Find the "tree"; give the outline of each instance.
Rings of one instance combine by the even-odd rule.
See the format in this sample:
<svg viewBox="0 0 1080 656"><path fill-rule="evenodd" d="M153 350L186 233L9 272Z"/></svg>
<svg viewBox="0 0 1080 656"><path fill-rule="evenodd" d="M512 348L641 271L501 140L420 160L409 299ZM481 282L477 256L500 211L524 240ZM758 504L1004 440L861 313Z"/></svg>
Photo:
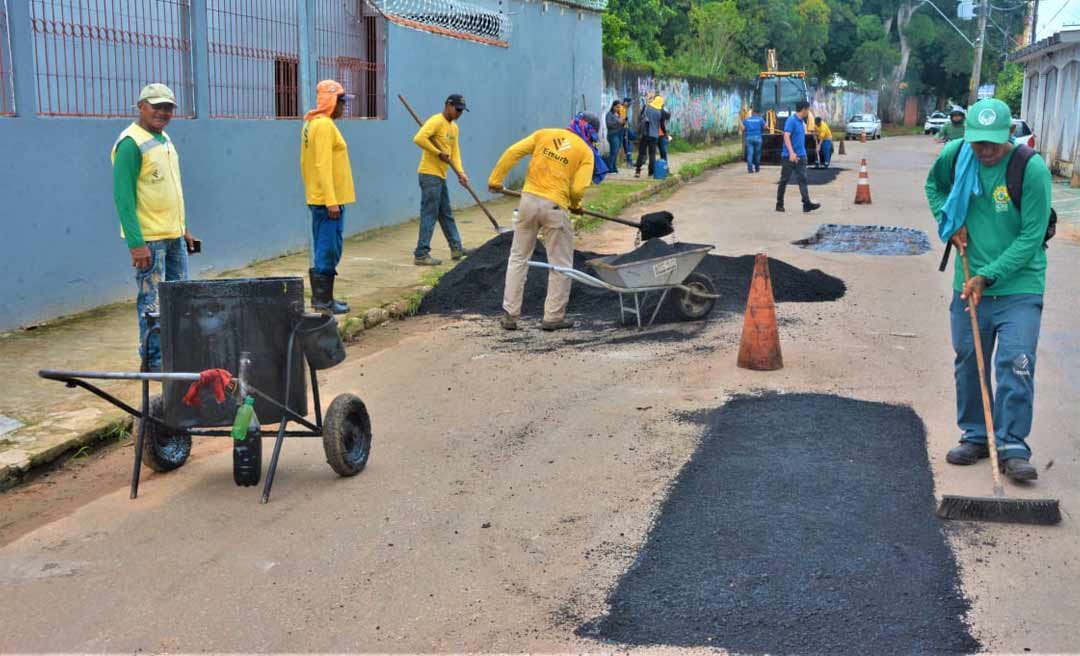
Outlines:
<svg viewBox="0 0 1080 656"><path fill-rule="evenodd" d="M1024 80L1024 67L1016 62L1007 62L996 78L996 97L1008 104L1013 114L1019 116L1021 111L1022 95Z"/></svg>
<svg viewBox="0 0 1080 656"><path fill-rule="evenodd" d="M676 59L691 75L720 79L727 79L731 73L739 68L731 61L737 58L739 45L734 36L746 28L746 20L740 15L734 0L721 0L692 5L689 14L689 33L681 40L682 55Z"/></svg>

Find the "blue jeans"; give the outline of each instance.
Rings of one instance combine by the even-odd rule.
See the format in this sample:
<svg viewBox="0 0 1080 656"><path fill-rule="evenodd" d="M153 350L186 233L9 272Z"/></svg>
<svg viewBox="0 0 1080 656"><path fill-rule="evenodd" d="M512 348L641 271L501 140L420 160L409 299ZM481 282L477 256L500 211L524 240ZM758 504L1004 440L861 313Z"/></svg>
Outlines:
<svg viewBox="0 0 1080 656"><path fill-rule="evenodd" d="M462 241L452 213L446 180L437 176L420 173L419 178L421 197L420 225L417 245L413 257L420 258L428 256L436 222L438 223L452 251L462 250Z"/></svg>
<svg viewBox="0 0 1080 656"><path fill-rule="evenodd" d="M659 155L659 159L667 160L667 145L669 141L669 137L665 135L659 137L657 143Z"/></svg>
<svg viewBox="0 0 1080 656"><path fill-rule="evenodd" d="M343 225L345 214L345 206L340 206L340 216L336 219L330 219L326 206L322 205L309 205L312 217L313 249L313 259L312 268L319 274L329 276L337 276L336 267L342 257L343 249Z"/></svg>
<svg viewBox="0 0 1080 656"><path fill-rule="evenodd" d="M158 284L163 281L188 280L188 255L185 240L181 238L145 242L151 253L151 265L147 270L136 270L137 295L136 304L138 316L139 336L139 355L146 358L149 371L161 371L161 353L159 332L147 335L147 322L144 316L146 312L159 313Z"/></svg>
<svg viewBox="0 0 1080 656"><path fill-rule="evenodd" d="M632 159L632 143L636 136L634 132L629 128L625 128L623 136L623 145L625 153L625 159L628 166Z"/></svg>
<svg viewBox="0 0 1080 656"><path fill-rule="evenodd" d="M1044 297L1035 293L993 297L984 295L977 309L977 315L993 411L994 429L999 455L1002 459L1015 458L1029 459L1030 449L1026 443L1032 425L1036 355ZM963 432L961 441L985 445L987 441L975 351L970 318L964 309L967 305L955 291L950 308L952 340L956 355L955 372L958 425ZM991 385L991 370L997 387Z"/></svg>
<svg viewBox="0 0 1080 656"><path fill-rule="evenodd" d="M760 165L762 153L762 137L758 136L749 136L745 138L746 144L746 160L748 172L760 171Z"/></svg>
<svg viewBox="0 0 1080 656"><path fill-rule="evenodd" d="M613 133L609 132L607 137L609 145L608 167L610 172L617 173L617 162L618 156L622 148L622 132L618 131Z"/></svg>
<svg viewBox="0 0 1080 656"><path fill-rule="evenodd" d="M818 163L827 167L831 162L831 159L833 151L833 141L830 139L824 139L821 144L821 162Z"/></svg>

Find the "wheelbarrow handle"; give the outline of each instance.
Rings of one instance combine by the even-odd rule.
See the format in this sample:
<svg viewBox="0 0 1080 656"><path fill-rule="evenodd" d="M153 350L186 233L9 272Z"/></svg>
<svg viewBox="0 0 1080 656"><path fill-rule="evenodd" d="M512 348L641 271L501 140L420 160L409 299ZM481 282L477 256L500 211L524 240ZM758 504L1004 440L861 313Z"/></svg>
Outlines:
<svg viewBox="0 0 1080 656"><path fill-rule="evenodd" d="M604 220L640 229L642 224L630 220L624 219L585 209L581 209L583 214ZM502 194L513 197L521 197L521 191L506 189L499 189Z"/></svg>
<svg viewBox="0 0 1080 656"><path fill-rule="evenodd" d="M149 372L144 373L126 372L78 371L43 369L38 372L41 378L64 381L74 378L110 380L178 381L199 381L200 373L171 373Z"/></svg>

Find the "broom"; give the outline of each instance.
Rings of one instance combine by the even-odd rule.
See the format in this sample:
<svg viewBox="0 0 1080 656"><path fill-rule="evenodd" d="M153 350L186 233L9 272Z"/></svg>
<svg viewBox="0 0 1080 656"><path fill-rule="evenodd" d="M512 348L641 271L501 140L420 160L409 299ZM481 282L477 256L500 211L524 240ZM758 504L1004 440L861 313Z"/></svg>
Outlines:
<svg viewBox="0 0 1080 656"><path fill-rule="evenodd" d="M1061 518L1058 499L1011 499L1005 496L999 468L995 436L980 335L975 305L969 302L969 312L978 368L981 394L994 482L994 497L969 497L953 495L944 495L939 505L937 515L943 519L955 520L986 521L1047 525L1060 523ZM971 279L966 253L962 251L961 256L965 285Z"/></svg>

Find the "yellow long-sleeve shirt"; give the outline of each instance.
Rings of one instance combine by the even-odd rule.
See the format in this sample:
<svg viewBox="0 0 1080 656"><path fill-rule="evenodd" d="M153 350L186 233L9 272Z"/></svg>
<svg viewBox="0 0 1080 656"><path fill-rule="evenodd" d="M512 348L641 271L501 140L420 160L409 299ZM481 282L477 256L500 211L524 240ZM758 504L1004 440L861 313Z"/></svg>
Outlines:
<svg viewBox="0 0 1080 656"><path fill-rule="evenodd" d="M587 144L577 135L567 129L554 128L539 130L512 145L503 153L489 177L489 185L501 185L506 175L516 162L528 155L532 156L522 191L548 199L563 207L579 209L586 189L591 184L593 172L593 153Z"/></svg>
<svg viewBox="0 0 1080 656"><path fill-rule="evenodd" d="M300 161L301 173L305 189L306 202L311 205L324 205L329 206L353 203L356 199L354 185L346 142L331 118L320 116L304 123L302 130Z"/></svg>
<svg viewBox="0 0 1080 656"><path fill-rule="evenodd" d="M441 112L430 117L420 128L414 137L414 143L423 150L418 168L418 173L433 175L445 179L447 174L448 164L439 158L440 153L448 153L457 171L464 171L461 159L459 143L459 130L457 124L446 119Z"/></svg>
<svg viewBox="0 0 1080 656"><path fill-rule="evenodd" d="M823 141L829 139L833 139L833 135L830 128L824 120L821 124L816 126L815 129L816 136L819 141Z"/></svg>

